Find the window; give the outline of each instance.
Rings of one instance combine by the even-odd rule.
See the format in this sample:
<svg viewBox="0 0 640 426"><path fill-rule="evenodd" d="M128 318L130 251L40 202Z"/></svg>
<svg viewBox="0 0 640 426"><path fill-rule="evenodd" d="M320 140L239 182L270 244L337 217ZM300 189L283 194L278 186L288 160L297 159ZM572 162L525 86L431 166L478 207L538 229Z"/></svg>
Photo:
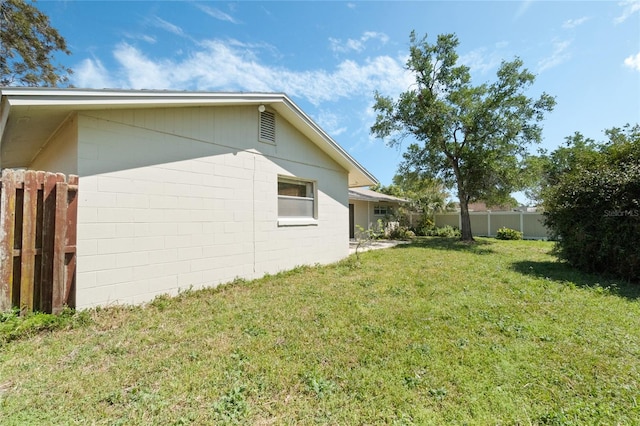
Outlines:
<svg viewBox="0 0 640 426"><path fill-rule="evenodd" d="M317 217L316 202L316 187L315 182L286 177L278 177L278 216L280 225L309 225L314 224Z"/></svg>
<svg viewBox="0 0 640 426"><path fill-rule="evenodd" d="M374 208L374 215L378 215L383 216L392 215L393 213L391 206L385 205L375 205Z"/></svg>

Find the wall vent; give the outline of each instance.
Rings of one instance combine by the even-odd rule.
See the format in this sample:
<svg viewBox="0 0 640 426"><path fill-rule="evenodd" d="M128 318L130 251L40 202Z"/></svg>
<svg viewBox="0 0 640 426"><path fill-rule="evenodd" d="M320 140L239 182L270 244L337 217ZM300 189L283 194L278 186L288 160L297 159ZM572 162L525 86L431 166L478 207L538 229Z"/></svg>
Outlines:
<svg viewBox="0 0 640 426"><path fill-rule="evenodd" d="M276 132L275 125L276 125L275 114L269 111L260 112L259 135L259 141L264 142L275 144L276 141L275 136Z"/></svg>

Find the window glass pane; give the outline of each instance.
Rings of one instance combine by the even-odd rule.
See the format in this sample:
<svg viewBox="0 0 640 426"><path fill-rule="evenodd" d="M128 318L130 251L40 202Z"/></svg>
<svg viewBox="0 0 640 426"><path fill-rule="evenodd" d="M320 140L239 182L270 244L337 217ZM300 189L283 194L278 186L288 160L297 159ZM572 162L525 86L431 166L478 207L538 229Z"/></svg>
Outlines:
<svg viewBox="0 0 640 426"><path fill-rule="evenodd" d="M292 196L299 197L307 197L307 183L300 183L284 182L278 181L278 195Z"/></svg>
<svg viewBox="0 0 640 426"><path fill-rule="evenodd" d="M392 214L392 210L390 206L385 206L379 205L381 206L374 206L374 215L390 215Z"/></svg>
<svg viewBox="0 0 640 426"><path fill-rule="evenodd" d="M314 213L313 204L314 200L305 198L297 198L279 197L278 202L278 215L281 217L313 217Z"/></svg>

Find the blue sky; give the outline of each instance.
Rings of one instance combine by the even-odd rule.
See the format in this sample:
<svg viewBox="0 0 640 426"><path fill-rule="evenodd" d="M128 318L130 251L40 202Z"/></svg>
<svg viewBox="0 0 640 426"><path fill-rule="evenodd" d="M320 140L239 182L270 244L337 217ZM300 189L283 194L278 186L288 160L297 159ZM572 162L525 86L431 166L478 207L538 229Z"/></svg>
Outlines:
<svg viewBox="0 0 640 426"><path fill-rule="evenodd" d="M520 57L537 78L528 94L535 97L544 92L556 97L557 106L544 122L544 141L540 146L551 151L576 131L602 141L604 129L640 121L640 1L429 1L415 2L263 1L259 2L167 1L40 1L35 5L49 16L52 24L64 36L73 54L59 59L75 71L70 81L78 88L101 88L284 92L385 185L390 183L401 159L402 148L390 148L368 132L375 119L372 109L374 90L395 97L413 82L405 67L411 30L420 36L426 34L433 43L438 34L455 33L461 42L458 51L461 62L471 67L474 83L492 82L501 61Z"/></svg>

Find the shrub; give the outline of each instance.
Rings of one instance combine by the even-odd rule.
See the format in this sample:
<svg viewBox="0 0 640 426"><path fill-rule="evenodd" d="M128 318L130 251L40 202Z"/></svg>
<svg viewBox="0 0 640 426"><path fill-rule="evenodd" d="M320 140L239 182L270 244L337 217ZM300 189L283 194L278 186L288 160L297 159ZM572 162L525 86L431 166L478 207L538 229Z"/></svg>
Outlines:
<svg viewBox="0 0 640 426"><path fill-rule="evenodd" d="M571 264L588 272L610 273L629 280L640 281L640 207L638 203L640 199L640 165L628 165L619 169L609 168L581 171L579 176L572 177L561 182L545 216L545 223L553 232L558 240L556 247L556 253Z"/></svg>
<svg viewBox="0 0 640 426"><path fill-rule="evenodd" d="M417 235L422 236L427 236L435 228L435 224L433 220L427 215L423 214L420 219L411 230Z"/></svg>
<svg viewBox="0 0 640 426"><path fill-rule="evenodd" d="M556 255L583 271L610 274L632 281L640 281L640 193L640 125L623 129L613 129L605 132L611 140L606 144L586 143L580 135L576 135L568 148L558 149L551 158L548 187L544 193L545 205L545 223L557 240Z"/></svg>
<svg viewBox="0 0 640 426"><path fill-rule="evenodd" d="M497 230L496 238L502 240L519 240L523 239L523 233L519 231L512 229L504 227L501 228Z"/></svg>
<svg viewBox="0 0 640 426"><path fill-rule="evenodd" d="M397 226L388 233L388 238L396 240L409 240L415 238L415 233L407 228L403 226Z"/></svg>
<svg viewBox="0 0 640 426"><path fill-rule="evenodd" d="M448 225L442 226L444 227L433 228L427 232L426 236L433 236L449 238L457 238L461 237L460 229Z"/></svg>

